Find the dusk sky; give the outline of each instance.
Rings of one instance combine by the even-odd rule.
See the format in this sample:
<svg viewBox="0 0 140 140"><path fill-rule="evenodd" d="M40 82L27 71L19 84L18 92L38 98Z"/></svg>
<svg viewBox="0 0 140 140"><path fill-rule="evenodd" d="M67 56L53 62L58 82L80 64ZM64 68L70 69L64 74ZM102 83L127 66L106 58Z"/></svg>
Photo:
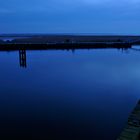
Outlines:
<svg viewBox="0 0 140 140"><path fill-rule="evenodd" d="M127 34L131 35L136 34L140 34L140 0L0 0L0 32L3 33L82 33L105 34Z"/></svg>

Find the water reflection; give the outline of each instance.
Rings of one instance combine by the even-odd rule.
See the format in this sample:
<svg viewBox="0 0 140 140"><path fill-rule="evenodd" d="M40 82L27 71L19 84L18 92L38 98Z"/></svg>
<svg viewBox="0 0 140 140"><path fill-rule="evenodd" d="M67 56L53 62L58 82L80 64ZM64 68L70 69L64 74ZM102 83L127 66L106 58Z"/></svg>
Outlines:
<svg viewBox="0 0 140 140"><path fill-rule="evenodd" d="M26 51L28 50L24 49L20 49L19 52L19 63L21 68L27 68L27 56ZM123 53L128 53L130 49L134 50L135 51L140 51L140 49L135 48L137 49L133 48L121 48L121 47L117 49ZM68 51L72 52L74 54L76 50L79 50L77 49L65 49ZM91 49L87 49L90 50L99 50L99 48L93 48ZM106 48L101 48L104 49ZM115 49L117 48L112 48Z"/></svg>
<svg viewBox="0 0 140 140"><path fill-rule="evenodd" d="M139 85L140 81L140 67L139 63L140 57L140 53L135 51L128 50L106 49L93 49L89 50L76 50L74 54L72 54L71 50L67 51L58 50L32 51L21 50L16 52L0 52L0 62L1 66L0 81L0 139L2 140L9 139L27 140L25 139L36 140L104 140L116 140L123 128L130 112L135 105L136 101L140 98L140 89ZM19 58L20 60L20 66L26 68L28 61L29 68L25 70L19 69ZM130 54L125 52L130 51Z"/></svg>
<svg viewBox="0 0 140 140"><path fill-rule="evenodd" d="M26 50L24 49L20 50L19 51L19 57L20 67L26 68L27 67L26 58Z"/></svg>

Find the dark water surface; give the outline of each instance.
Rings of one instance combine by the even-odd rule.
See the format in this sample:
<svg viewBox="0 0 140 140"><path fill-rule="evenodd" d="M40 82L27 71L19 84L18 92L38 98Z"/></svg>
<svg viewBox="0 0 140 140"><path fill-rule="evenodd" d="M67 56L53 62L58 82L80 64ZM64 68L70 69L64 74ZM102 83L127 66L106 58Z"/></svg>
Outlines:
<svg viewBox="0 0 140 140"><path fill-rule="evenodd" d="M20 67L19 57L19 51L11 52L0 52L0 139L3 140L7 139L41 140L110 140L116 140L126 123L128 116L135 106L140 98L140 52L131 50L124 51L113 49L95 49L91 50L75 50L75 52L58 50L50 51L52 50L40 51L26 51L27 66L26 68Z"/></svg>

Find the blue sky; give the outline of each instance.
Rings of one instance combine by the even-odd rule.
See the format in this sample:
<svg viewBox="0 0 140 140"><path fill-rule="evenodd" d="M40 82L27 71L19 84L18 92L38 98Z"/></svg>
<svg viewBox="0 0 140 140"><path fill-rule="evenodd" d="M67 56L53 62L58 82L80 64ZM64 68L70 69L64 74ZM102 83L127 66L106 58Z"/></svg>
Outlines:
<svg viewBox="0 0 140 140"><path fill-rule="evenodd" d="M140 0L72 0L16 0L0 0L0 32L3 33L80 33L115 34L140 34Z"/></svg>

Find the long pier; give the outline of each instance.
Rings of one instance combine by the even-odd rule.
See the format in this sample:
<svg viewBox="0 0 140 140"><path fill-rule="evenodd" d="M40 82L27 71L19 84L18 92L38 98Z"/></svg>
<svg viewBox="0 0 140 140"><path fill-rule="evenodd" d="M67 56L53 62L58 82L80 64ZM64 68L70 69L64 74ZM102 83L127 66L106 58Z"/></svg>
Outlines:
<svg viewBox="0 0 140 140"><path fill-rule="evenodd" d="M5 50L5 51L8 50L18 50L22 49L31 50L39 50L43 49L41 50L58 49L84 49L101 48L119 48L117 49L123 48L128 49L126 48L131 48L132 44L128 43L124 43L112 42L97 42L99 43L95 42L88 42L84 43L35 43L37 44L33 43L12 43L0 44L0 51Z"/></svg>
<svg viewBox="0 0 140 140"><path fill-rule="evenodd" d="M6 36L0 36L0 50L15 50L24 49L28 50L45 49L77 49L104 48L131 48L132 45L140 45L140 36L97 36L79 35L32 35L28 36L24 35L22 39L22 35L17 36L19 35L12 36L13 38L14 39L10 39L10 36L7 35L7 41L6 39L2 40L2 38L6 38ZM9 36L9 40L8 38Z"/></svg>

